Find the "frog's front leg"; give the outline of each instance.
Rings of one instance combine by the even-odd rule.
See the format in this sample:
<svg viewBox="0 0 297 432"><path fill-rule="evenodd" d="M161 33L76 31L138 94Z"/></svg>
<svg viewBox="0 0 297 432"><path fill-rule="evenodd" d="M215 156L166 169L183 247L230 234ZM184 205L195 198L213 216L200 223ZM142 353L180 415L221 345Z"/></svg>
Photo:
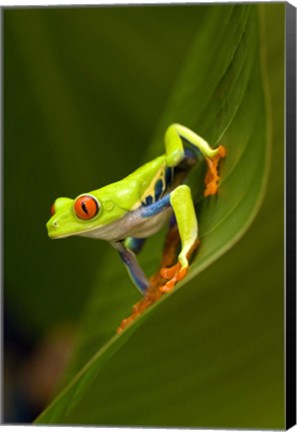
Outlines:
<svg viewBox="0 0 297 432"><path fill-rule="evenodd" d="M164 286L160 288L160 290L166 292L171 290L177 282L183 279L187 273L189 265L189 258L199 243L198 238L198 225L190 188L186 185L180 185L171 192L156 202L148 206L142 208L140 213L142 218L152 217L165 210L166 208L171 207L175 217L181 241L181 251L178 257L178 263L170 268L165 268L161 269L161 274L163 278L168 280Z"/></svg>
<svg viewBox="0 0 297 432"><path fill-rule="evenodd" d="M205 196L216 194L218 187L219 176L217 167L220 159L221 158L225 157L226 152L224 147L220 145L217 149L212 149L206 141L198 135L186 127L176 123L174 123L167 128L165 135L166 162L169 167L174 167L179 165L184 159L197 160L200 152L207 162L208 168L205 178L205 182L206 188L204 194ZM184 145L183 139L186 143Z"/></svg>
<svg viewBox="0 0 297 432"><path fill-rule="evenodd" d="M121 258L127 269L131 279L134 284L141 293L144 294L149 286L149 282L145 274L141 268L133 251L129 249L124 246L123 242L112 242L111 245L118 251Z"/></svg>
<svg viewBox="0 0 297 432"><path fill-rule="evenodd" d="M191 255L197 247L199 243L198 236L198 224L192 198L190 188L186 185L181 185L172 191L170 195L170 204L173 209L176 220L180 238L181 240L181 251L179 255L177 264L169 268L165 268L161 269L161 276L168 281L160 288L161 291L166 292L171 291L177 282L181 280L186 276L189 266L189 259Z"/></svg>

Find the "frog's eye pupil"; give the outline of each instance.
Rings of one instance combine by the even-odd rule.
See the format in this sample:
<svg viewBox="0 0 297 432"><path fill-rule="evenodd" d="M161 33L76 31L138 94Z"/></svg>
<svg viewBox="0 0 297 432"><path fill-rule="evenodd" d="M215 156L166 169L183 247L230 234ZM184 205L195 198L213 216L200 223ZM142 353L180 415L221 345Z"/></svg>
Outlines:
<svg viewBox="0 0 297 432"><path fill-rule="evenodd" d="M81 206L83 210L86 214L89 214L87 206L85 202L82 202Z"/></svg>
<svg viewBox="0 0 297 432"><path fill-rule="evenodd" d="M76 215L81 219L87 220L93 218L98 214L99 210L99 204L97 200L92 196L88 195L84 195L77 198L74 204L74 210Z"/></svg>

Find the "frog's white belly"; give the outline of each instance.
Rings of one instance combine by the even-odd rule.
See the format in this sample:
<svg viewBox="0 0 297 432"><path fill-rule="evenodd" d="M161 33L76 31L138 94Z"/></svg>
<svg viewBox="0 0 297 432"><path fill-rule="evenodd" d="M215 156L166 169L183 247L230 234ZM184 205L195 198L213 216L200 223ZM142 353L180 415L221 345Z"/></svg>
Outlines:
<svg viewBox="0 0 297 432"><path fill-rule="evenodd" d="M143 217L139 211L136 211L128 213L123 217L117 221L105 226L99 227L89 231L79 234L79 236L101 239L112 242L124 239L128 237L145 238L154 234L162 228L168 221L172 213L172 208L166 208L160 213L156 215L148 217Z"/></svg>

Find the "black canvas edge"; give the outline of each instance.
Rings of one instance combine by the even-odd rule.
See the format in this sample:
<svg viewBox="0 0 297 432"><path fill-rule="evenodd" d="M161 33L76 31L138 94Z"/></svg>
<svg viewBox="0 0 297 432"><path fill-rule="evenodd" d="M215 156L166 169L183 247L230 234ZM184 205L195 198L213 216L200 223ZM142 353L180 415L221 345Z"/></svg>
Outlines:
<svg viewBox="0 0 297 432"><path fill-rule="evenodd" d="M286 169L285 173L286 177L286 214L285 221L286 225L285 229L286 245L286 290L285 305L286 309L285 318L285 326L286 330L285 337L286 356L285 360L286 372L285 378L286 382L285 397L286 395L286 428L288 429L296 424L296 8L292 5L286 2L286 60L285 64L286 70L286 103L285 107L286 113Z"/></svg>

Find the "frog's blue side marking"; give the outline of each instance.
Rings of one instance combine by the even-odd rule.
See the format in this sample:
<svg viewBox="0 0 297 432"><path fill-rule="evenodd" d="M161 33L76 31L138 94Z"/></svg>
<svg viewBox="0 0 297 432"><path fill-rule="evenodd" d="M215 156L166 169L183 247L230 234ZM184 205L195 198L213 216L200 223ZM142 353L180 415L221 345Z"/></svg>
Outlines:
<svg viewBox="0 0 297 432"><path fill-rule="evenodd" d="M163 190L163 182L161 178L159 179L158 179L155 185L154 192L155 190L155 202L158 201L162 194Z"/></svg>
<svg viewBox="0 0 297 432"><path fill-rule="evenodd" d="M153 202L153 197L150 195L148 195L145 199L144 204L143 202L143 206L148 206L152 204Z"/></svg>
<svg viewBox="0 0 297 432"><path fill-rule="evenodd" d="M146 218L146 217L150 217L156 215L161 212L167 207L170 207L170 194L167 194L162 198L158 201L148 206L142 207L140 211L140 216Z"/></svg>
<svg viewBox="0 0 297 432"><path fill-rule="evenodd" d="M156 182L154 188L154 193L153 191L154 196L150 195L146 196L145 200L142 204L141 217L148 217L153 216L159 213L166 207L170 206L169 200L169 196L164 195L170 188L173 182L174 178L174 168L170 167L166 167L162 173L160 178Z"/></svg>
<svg viewBox="0 0 297 432"><path fill-rule="evenodd" d="M142 206L146 207L151 205L161 199L164 195L170 188L173 182L174 178L174 168L170 167L164 167L164 171L163 169L159 174L159 178L155 181L153 188L154 189L150 189L149 194L144 198L142 202Z"/></svg>
<svg viewBox="0 0 297 432"><path fill-rule="evenodd" d="M166 167L165 174L165 190L169 190L168 189L171 185L173 181L174 173L174 171L172 167Z"/></svg>

